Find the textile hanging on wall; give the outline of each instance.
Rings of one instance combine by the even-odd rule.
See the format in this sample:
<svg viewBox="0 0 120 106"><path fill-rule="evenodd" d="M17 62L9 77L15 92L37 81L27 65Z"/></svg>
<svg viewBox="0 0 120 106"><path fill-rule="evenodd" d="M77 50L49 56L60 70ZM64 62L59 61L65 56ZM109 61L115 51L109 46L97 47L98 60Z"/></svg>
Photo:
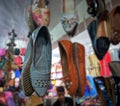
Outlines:
<svg viewBox="0 0 120 106"><path fill-rule="evenodd" d="M110 67L109 69L108 63L112 61L111 59L110 52L107 52L103 59L100 61L101 67L101 73L100 71L101 76L103 76L107 77L111 76Z"/></svg>
<svg viewBox="0 0 120 106"><path fill-rule="evenodd" d="M89 74L92 76L97 77L95 76L100 76L100 62L97 58L95 54L91 54L89 55L90 67Z"/></svg>

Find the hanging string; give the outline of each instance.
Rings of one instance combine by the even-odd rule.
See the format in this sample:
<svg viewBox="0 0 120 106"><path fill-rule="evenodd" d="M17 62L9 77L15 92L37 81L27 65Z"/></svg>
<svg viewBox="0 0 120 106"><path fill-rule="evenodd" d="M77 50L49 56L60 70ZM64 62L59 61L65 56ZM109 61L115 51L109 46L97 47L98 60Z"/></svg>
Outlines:
<svg viewBox="0 0 120 106"><path fill-rule="evenodd" d="M87 29L87 25L85 15L83 15L83 20L84 28Z"/></svg>
<svg viewBox="0 0 120 106"><path fill-rule="evenodd" d="M11 21L12 29L14 29L15 23L13 19Z"/></svg>
<svg viewBox="0 0 120 106"><path fill-rule="evenodd" d="M75 97L74 95L73 98L73 106L76 106Z"/></svg>
<svg viewBox="0 0 120 106"><path fill-rule="evenodd" d="M114 8L113 7L112 2L112 0L109 1L110 5L110 9Z"/></svg>

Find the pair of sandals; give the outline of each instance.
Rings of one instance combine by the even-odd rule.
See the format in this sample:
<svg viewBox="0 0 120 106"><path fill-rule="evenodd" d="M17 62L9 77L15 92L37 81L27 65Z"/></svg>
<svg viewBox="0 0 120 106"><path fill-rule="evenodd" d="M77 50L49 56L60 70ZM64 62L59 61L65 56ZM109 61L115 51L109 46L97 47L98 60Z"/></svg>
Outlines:
<svg viewBox="0 0 120 106"><path fill-rule="evenodd" d="M52 48L50 36L49 32L46 26L40 26L34 31L29 39L29 40L26 51L25 58L23 64L22 71L21 82L22 88L26 96L31 96L34 91L35 91L37 95L41 97L45 95L49 86L50 82L51 63L52 52Z"/></svg>
<svg viewBox="0 0 120 106"><path fill-rule="evenodd" d="M86 79L85 64L85 49L83 45L78 43L72 43L71 41L65 40L62 40L58 41L58 44L60 52L61 62L63 73L64 78L64 82L69 94L72 96L77 96L82 97L84 95L86 83Z"/></svg>

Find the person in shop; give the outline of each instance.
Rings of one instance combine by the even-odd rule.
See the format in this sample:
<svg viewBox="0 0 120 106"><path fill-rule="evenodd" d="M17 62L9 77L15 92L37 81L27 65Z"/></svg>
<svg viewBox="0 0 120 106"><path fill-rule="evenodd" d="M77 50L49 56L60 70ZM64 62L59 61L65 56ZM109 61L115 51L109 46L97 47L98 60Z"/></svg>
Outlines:
<svg viewBox="0 0 120 106"><path fill-rule="evenodd" d="M58 86L57 89L57 94L58 98L54 104L52 105L55 106L74 106L73 103L74 105L73 100L71 97L65 97L65 90L63 86ZM77 103L76 106L79 106Z"/></svg>

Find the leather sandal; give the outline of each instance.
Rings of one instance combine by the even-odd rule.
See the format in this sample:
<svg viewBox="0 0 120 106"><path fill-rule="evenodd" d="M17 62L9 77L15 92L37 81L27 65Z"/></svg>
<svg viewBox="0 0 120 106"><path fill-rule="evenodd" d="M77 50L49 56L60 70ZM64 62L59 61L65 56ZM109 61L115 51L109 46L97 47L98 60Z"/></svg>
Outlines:
<svg viewBox="0 0 120 106"><path fill-rule="evenodd" d="M78 75L78 79L79 77L78 82L78 88L76 94L77 96L82 97L84 95L86 83L86 78L85 63L85 49L83 45L78 43L73 43L72 48L73 56L72 54L73 58L74 64L76 67L76 68Z"/></svg>
<svg viewBox="0 0 120 106"><path fill-rule="evenodd" d="M73 60L72 51L72 43L70 41L66 40L60 40L59 42L58 40L59 51L60 49L61 63L63 72L63 76L65 77L64 81L66 88L68 91L68 92L71 96L75 95L78 88L78 74Z"/></svg>

